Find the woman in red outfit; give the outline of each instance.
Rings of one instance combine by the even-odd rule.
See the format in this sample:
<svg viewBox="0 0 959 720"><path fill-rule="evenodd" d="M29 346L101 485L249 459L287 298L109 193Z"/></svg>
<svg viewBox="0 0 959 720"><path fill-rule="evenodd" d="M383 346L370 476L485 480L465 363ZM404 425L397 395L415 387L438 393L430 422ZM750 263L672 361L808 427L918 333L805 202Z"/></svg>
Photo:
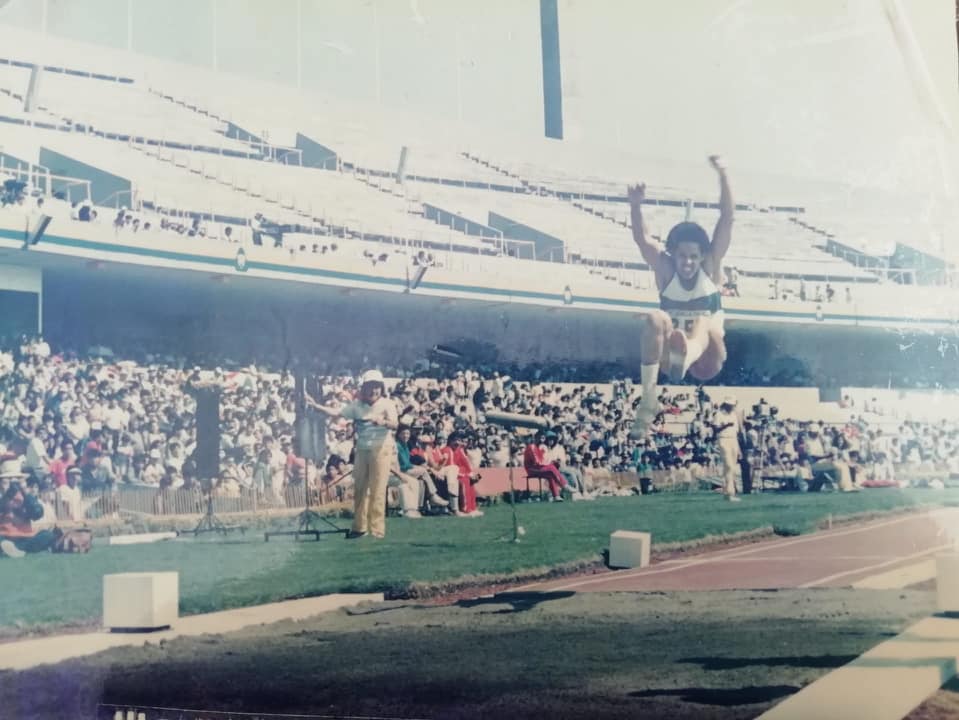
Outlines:
<svg viewBox="0 0 959 720"><path fill-rule="evenodd" d="M551 495L554 501L562 502L561 490L568 484L560 472L554 465L546 463L544 446L545 438L544 433L537 433L533 442L527 445L524 452L524 467L528 473L535 477L543 477L548 481Z"/></svg>
<svg viewBox="0 0 959 720"><path fill-rule="evenodd" d="M452 433L449 438L447 446L441 450L447 460L446 464L456 466L459 485L461 510L463 514L473 517L478 517L484 514L477 508L477 497L473 481L480 478L479 474L472 466L464 448L463 436L459 433Z"/></svg>

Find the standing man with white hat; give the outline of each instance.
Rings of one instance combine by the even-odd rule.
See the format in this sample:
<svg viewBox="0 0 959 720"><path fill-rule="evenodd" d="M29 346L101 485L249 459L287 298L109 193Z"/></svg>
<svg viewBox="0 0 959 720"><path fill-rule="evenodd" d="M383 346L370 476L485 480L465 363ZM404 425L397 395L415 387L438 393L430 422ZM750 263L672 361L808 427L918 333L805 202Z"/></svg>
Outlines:
<svg viewBox="0 0 959 720"><path fill-rule="evenodd" d="M735 411L736 399L728 395L722 402L713 420L713 426L723 465L724 493L729 501L739 501L736 490L735 474L739 464L740 447L738 437L740 430L740 421Z"/></svg>
<svg viewBox="0 0 959 720"><path fill-rule="evenodd" d="M306 404L332 417L342 417L353 421L356 446L353 472L354 484L354 519L350 538L358 538L368 534L379 539L385 537L385 500L391 465L396 452L396 447L393 435L398 426L398 414L394 402L386 396L383 374L376 370L368 370L360 378L361 385L356 400L340 408L323 405L306 394Z"/></svg>

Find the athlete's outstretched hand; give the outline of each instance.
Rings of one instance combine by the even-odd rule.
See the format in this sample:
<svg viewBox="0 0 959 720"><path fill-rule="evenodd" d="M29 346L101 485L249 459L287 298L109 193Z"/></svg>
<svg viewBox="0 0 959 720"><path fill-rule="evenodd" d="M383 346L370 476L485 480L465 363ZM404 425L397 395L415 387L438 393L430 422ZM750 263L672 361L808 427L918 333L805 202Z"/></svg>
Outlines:
<svg viewBox="0 0 959 720"><path fill-rule="evenodd" d="M627 196L631 205L640 205L645 199L645 195L646 187L645 183L640 183L633 185L629 185L627 188Z"/></svg>
<svg viewBox="0 0 959 720"><path fill-rule="evenodd" d="M719 155L712 155L708 157L710 165L719 172L724 172L726 169L725 165Z"/></svg>

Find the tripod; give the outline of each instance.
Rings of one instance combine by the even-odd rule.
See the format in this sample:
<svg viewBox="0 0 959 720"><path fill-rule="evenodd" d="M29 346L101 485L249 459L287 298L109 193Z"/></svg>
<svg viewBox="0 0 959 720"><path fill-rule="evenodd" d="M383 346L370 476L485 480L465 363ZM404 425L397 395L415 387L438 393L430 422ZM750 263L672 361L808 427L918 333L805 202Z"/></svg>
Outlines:
<svg viewBox="0 0 959 720"><path fill-rule="evenodd" d="M514 443L518 429L522 428L528 432L535 429L545 429L548 425L545 419L534 416L527 416L510 413L496 412L489 412L484 416L487 423L501 425L509 434L509 449L510 459L509 472L510 498L512 513L513 534L511 542L519 544L522 533L518 521L516 496L514 480L514 464L515 448ZM506 540L507 536L503 535L499 540Z"/></svg>
<svg viewBox="0 0 959 720"><path fill-rule="evenodd" d="M339 527L328 518L318 513L312 509L311 491L309 484L309 468L310 464L307 460L304 467L304 478L305 508L296 516L297 530L265 532L265 541L269 542L271 536L292 535L296 540L305 535L312 535L316 541L320 540L322 535L335 534L342 534L345 538L350 533L349 529ZM317 529L313 524L323 523L330 529Z"/></svg>
<svg viewBox="0 0 959 720"><path fill-rule="evenodd" d="M514 459L515 455L514 442L514 434L515 428L507 426L509 432L509 449L510 459L509 472L510 500L512 516L513 534L511 542L516 543L520 543L520 535L516 507L517 503L516 498L514 482Z"/></svg>
<svg viewBox="0 0 959 720"><path fill-rule="evenodd" d="M193 531L194 537L205 532L217 532L224 535L229 531L237 528L224 525L215 514L212 488L211 486L206 494L207 502L206 512Z"/></svg>

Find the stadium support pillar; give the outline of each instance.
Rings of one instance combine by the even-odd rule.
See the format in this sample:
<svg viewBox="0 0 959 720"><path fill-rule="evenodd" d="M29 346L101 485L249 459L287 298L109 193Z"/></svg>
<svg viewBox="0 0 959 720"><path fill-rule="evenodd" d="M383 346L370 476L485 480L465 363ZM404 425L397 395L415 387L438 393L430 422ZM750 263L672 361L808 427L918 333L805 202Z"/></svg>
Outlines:
<svg viewBox="0 0 959 720"><path fill-rule="evenodd" d="M30 77L24 102L24 113L32 113L36 110L39 91L39 85L42 73L42 66L35 64L31 67Z"/></svg>
<svg viewBox="0 0 959 720"><path fill-rule="evenodd" d="M563 123L562 90L559 33L557 0L540 0L541 32L545 134L548 138L563 139Z"/></svg>
<svg viewBox="0 0 959 720"><path fill-rule="evenodd" d="M404 146L401 148L396 177L397 184L404 184L406 177L406 170L409 151L408 146Z"/></svg>

